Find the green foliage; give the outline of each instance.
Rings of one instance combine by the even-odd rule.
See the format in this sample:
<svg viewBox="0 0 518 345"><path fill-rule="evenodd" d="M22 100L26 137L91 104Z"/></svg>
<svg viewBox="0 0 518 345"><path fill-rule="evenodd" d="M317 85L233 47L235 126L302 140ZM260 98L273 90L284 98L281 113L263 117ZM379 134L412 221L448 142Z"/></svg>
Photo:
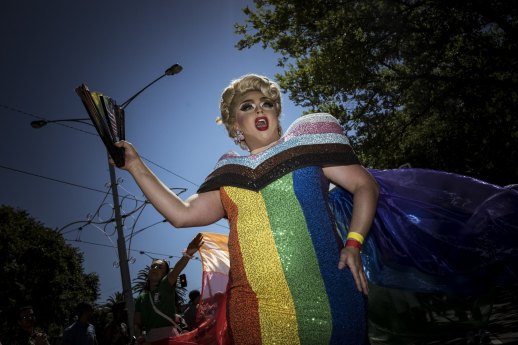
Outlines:
<svg viewBox="0 0 518 345"><path fill-rule="evenodd" d="M242 36L236 47L244 49L260 43L280 54L279 65L285 68L284 74L276 76L281 86L295 103L309 108L313 111L331 111L344 125L356 150L366 165L378 168L394 168L406 163L412 166L444 170L465 174L499 184L509 184L518 182L518 128L518 6L516 2L494 0L450 1L428 0L379 0L305 1L255 0L255 9L246 8L244 12L248 18L244 24L236 25L236 33Z"/></svg>
<svg viewBox="0 0 518 345"><path fill-rule="evenodd" d="M77 302L86 301L93 303L99 297L99 277L94 273L85 274L82 267L83 261L82 255L77 249L66 244L62 236L54 230L45 227L40 223L33 219L24 211L14 209L8 206L0 206L0 282L0 293L1 297L0 302L0 334L5 335L13 334L13 327L17 327L16 316L17 309L28 304L32 305L37 316L39 326L46 330L50 336L57 336L69 322Z"/></svg>
<svg viewBox="0 0 518 345"><path fill-rule="evenodd" d="M138 295L142 293L146 290L147 286L147 282L148 274L150 267L149 265L146 265L143 269L139 270L137 275L138 276L133 279L133 284L132 288L133 292L137 294Z"/></svg>
<svg viewBox="0 0 518 345"><path fill-rule="evenodd" d="M109 296L105 305L106 308L110 308L110 309L116 304L120 302L124 302L124 295L122 292L118 291L117 290L114 294Z"/></svg>

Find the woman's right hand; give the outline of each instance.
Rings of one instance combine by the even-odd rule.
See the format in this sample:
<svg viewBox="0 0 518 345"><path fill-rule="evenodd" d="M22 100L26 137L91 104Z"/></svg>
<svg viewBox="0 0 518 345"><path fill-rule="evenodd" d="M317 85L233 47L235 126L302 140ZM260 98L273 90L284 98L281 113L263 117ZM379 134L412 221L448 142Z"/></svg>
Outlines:
<svg viewBox="0 0 518 345"><path fill-rule="evenodd" d="M116 143L115 142L115 146L119 147L124 149L124 154L125 162L124 166L120 167L119 168L130 171L132 167L141 162L141 158L132 144L126 141L123 140ZM109 159L110 164L115 165L115 164L112 158Z"/></svg>
<svg viewBox="0 0 518 345"><path fill-rule="evenodd" d="M203 244L203 237L202 233L198 233L196 237L190 242L186 250L186 253L191 256L195 254Z"/></svg>

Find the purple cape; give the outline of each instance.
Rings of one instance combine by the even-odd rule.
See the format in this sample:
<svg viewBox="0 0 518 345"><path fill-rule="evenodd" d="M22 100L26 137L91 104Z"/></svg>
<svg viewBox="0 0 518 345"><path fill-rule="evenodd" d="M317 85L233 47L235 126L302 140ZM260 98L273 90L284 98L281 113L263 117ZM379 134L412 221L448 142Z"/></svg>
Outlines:
<svg viewBox="0 0 518 345"><path fill-rule="evenodd" d="M378 286L403 289L419 292L438 292L461 295L483 293L493 286L518 282L518 192L516 185L505 187L496 186L470 177L444 172L420 169L369 170L380 186L380 194L375 220L363 246L362 256L364 267L370 283ZM338 227L342 235L346 235L351 215L351 194L340 188L334 188L330 194L330 204L336 218Z"/></svg>

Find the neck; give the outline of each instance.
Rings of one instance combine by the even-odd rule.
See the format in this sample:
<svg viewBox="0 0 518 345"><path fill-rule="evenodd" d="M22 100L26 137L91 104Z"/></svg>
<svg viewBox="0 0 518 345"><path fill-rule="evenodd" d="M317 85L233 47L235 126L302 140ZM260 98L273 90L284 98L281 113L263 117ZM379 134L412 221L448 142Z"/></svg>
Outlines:
<svg viewBox="0 0 518 345"><path fill-rule="evenodd" d="M85 317L80 317L79 319L78 317L78 322L82 324L83 325L88 325L89 323L88 319L83 318Z"/></svg>
<svg viewBox="0 0 518 345"><path fill-rule="evenodd" d="M250 150L250 154L257 154L262 152L273 146L277 143L280 138L281 137L277 137L277 138L268 144L263 146L256 147Z"/></svg>
<svg viewBox="0 0 518 345"><path fill-rule="evenodd" d="M150 281L150 291L154 290L158 285L159 283L159 281Z"/></svg>

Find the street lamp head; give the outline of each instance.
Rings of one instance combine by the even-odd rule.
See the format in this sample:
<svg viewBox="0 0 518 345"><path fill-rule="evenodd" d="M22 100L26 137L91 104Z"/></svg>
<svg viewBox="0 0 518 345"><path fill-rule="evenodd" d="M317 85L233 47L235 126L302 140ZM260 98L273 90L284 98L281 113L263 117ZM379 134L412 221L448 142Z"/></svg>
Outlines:
<svg viewBox="0 0 518 345"><path fill-rule="evenodd" d="M44 120L39 120L35 121L32 121L30 126L36 129L43 127L47 125L48 121Z"/></svg>
<svg viewBox="0 0 518 345"><path fill-rule="evenodd" d="M31 123L31 127L37 129L41 128L45 126L50 123L71 122L81 123L86 125L93 126L94 125L90 122L86 122L90 120L89 118L71 118L73 119L68 119L48 120L40 120L32 121Z"/></svg>
<svg viewBox="0 0 518 345"><path fill-rule="evenodd" d="M139 251L139 254L144 255L151 259L153 261L156 259L154 258L144 251Z"/></svg>
<svg viewBox="0 0 518 345"><path fill-rule="evenodd" d="M170 67L160 76L148 84L135 94L132 96L127 100L120 105L120 109L125 109L133 100L145 90L153 84L164 77L174 75L180 73L183 69L182 65L177 64L175 64Z"/></svg>
<svg viewBox="0 0 518 345"><path fill-rule="evenodd" d="M165 75L174 75L180 73L183 69L183 67L179 64L176 63L165 71Z"/></svg>

